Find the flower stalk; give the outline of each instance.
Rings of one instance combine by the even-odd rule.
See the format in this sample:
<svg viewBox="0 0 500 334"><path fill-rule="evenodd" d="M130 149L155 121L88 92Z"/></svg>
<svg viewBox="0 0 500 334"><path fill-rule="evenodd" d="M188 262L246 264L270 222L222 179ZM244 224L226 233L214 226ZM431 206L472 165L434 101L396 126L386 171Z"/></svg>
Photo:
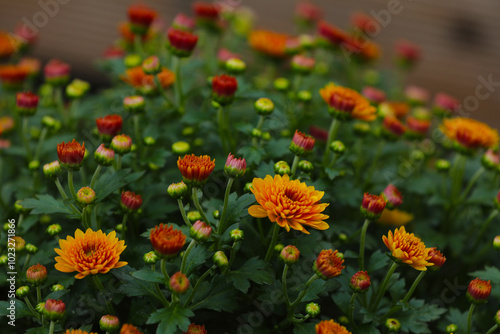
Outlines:
<svg viewBox="0 0 500 334"><path fill-rule="evenodd" d="M265 261L268 262L269 262L273 254L274 248L276 244L278 239L279 231L280 226L278 224L274 224L273 231L272 235L271 242L268 249L265 257Z"/></svg>
<svg viewBox="0 0 500 334"><path fill-rule="evenodd" d="M395 261L393 263L389 269L383 282L379 288L378 292L374 301L371 306L370 310L375 310L379 304L382 298L386 291L391 278L396 269L398 265Z"/></svg>
<svg viewBox="0 0 500 334"><path fill-rule="evenodd" d="M365 245L365 241L367 229L369 224L370 224L370 220L369 219L365 219L361 232L360 241L359 261L359 265L360 271L364 271L364 261Z"/></svg>

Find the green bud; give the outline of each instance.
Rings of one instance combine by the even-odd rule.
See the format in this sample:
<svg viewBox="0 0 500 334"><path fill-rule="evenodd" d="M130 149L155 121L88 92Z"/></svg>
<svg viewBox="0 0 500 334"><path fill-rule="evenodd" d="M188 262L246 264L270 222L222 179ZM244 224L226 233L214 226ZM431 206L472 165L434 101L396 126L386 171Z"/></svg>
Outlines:
<svg viewBox="0 0 500 334"><path fill-rule="evenodd" d="M61 291L65 289L65 287L63 285L59 284L55 284L51 286L50 290L53 292L57 291Z"/></svg>
<svg viewBox="0 0 500 334"><path fill-rule="evenodd" d="M309 161L305 160L301 160L300 162L299 160L298 166L299 170L304 171L302 172L308 173L312 172L314 169L314 165Z"/></svg>
<svg viewBox="0 0 500 334"><path fill-rule="evenodd" d="M122 232L123 230L123 226L122 224L118 224L115 226L115 230L118 232Z"/></svg>
<svg viewBox="0 0 500 334"><path fill-rule="evenodd" d="M28 243L25 247L27 252L30 254L34 254L38 251L38 247L35 246L35 245Z"/></svg>
<svg viewBox="0 0 500 334"><path fill-rule="evenodd" d="M290 167L286 161L277 161L279 162L275 163L274 168L275 173L280 175L282 176L286 174L288 174L287 175L291 173L291 171Z"/></svg>
<svg viewBox="0 0 500 334"><path fill-rule="evenodd" d="M255 138L260 138L262 135L262 131L260 129L256 128L254 128L251 133L251 136Z"/></svg>
<svg viewBox="0 0 500 334"><path fill-rule="evenodd" d="M193 142L193 145L197 147L199 147L203 146L204 142L205 141L201 138L195 138Z"/></svg>
<svg viewBox="0 0 500 334"><path fill-rule="evenodd" d="M51 221L51 217L48 215L44 215L40 216L39 220L41 224L49 224Z"/></svg>
<svg viewBox="0 0 500 334"><path fill-rule="evenodd" d="M52 236L54 236L60 233L62 229L61 225L59 224L51 224L53 225L49 225L46 230L46 233Z"/></svg>
<svg viewBox="0 0 500 334"><path fill-rule="evenodd" d="M96 197L95 191L89 187L83 187L77 191L77 199L78 203L84 206L92 204L95 201Z"/></svg>
<svg viewBox="0 0 500 334"><path fill-rule="evenodd" d="M275 245L274 250L277 252L281 252L283 250L284 246L283 244L279 243Z"/></svg>
<svg viewBox="0 0 500 334"><path fill-rule="evenodd" d="M450 334L456 333L458 330L458 328L456 324L451 324L446 327L446 332Z"/></svg>
<svg viewBox="0 0 500 334"><path fill-rule="evenodd" d="M252 183L246 183L244 187L244 191L248 193L252 192L251 191Z"/></svg>
<svg viewBox="0 0 500 334"><path fill-rule="evenodd" d="M230 236L232 240L236 242L239 241L243 240L244 236L244 232L242 230L238 229L233 229L235 230L230 231Z"/></svg>
<svg viewBox="0 0 500 334"><path fill-rule="evenodd" d="M261 138L265 141L270 141L272 139L271 134L270 132L266 131L267 132L263 132Z"/></svg>
<svg viewBox="0 0 500 334"><path fill-rule="evenodd" d="M197 211L191 211L187 213L187 217L189 221L193 223L197 221L202 219L201 214Z"/></svg>
<svg viewBox="0 0 500 334"><path fill-rule="evenodd" d="M371 129L370 124L369 124L365 122L356 122L355 124L354 122L353 129L354 131L357 135L364 136L369 133Z"/></svg>
<svg viewBox="0 0 500 334"><path fill-rule="evenodd" d="M348 325L349 323L349 319L345 316L340 316L338 319L338 323L344 325Z"/></svg>
<svg viewBox="0 0 500 334"><path fill-rule="evenodd" d="M156 263L159 259L158 255L153 251L147 252L149 253L144 254L143 259L146 264L152 265Z"/></svg>
<svg viewBox="0 0 500 334"><path fill-rule="evenodd" d="M155 145L156 141L153 137L149 136L143 139L144 144L147 146L151 146Z"/></svg>
<svg viewBox="0 0 500 334"><path fill-rule="evenodd" d="M126 68L131 68L136 67L141 65L142 61L142 57L136 54L129 54L131 55L127 55L124 59L124 63Z"/></svg>
<svg viewBox="0 0 500 334"><path fill-rule="evenodd" d="M246 68L246 63L241 60L237 58L232 58L228 60L227 60L225 64L226 70L231 74L240 74L245 72Z"/></svg>
<svg viewBox="0 0 500 334"><path fill-rule="evenodd" d="M1 255L0 258L0 265L4 265L8 263L8 259L7 255Z"/></svg>
<svg viewBox="0 0 500 334"><path fill-rule="evenodd" d="M145 108L145 102L144 97L143 97L139 95L136 95L132 96L128 96L124 98L123 103L124 109L129 112L134 113L140 113L144 112Z"/></svg>
<svg viewBox="0 0 500 334"><path fill-rule="evenodd" d="M40 128L36 127L30 127L30 129L29 131L31 139L36 140L38 140L41 134L41 132Z"/></svg>
<svg viewBox="0 0 500 334"><path fill-rule="evenodd" d="M290 130L286 129L284 129L280 131L280 136L283 137L287 138L291 137L291 133Z"/></svg>
<svg viewBox="0 0 500 334"><path fill-rule="evenodd" d="M227 257L223 251L217 251L213 256L213 261L217 266L219 269L224 270L228 265L228 261Z"/></svg>
<svg viewBox="0 0 500 334"><path fill-rule="evenodd" d="M148 163L148 168L153 171L159 170L160 168L161 167L151 162Z"/></svg>
<svg viewBox="0 0 500 334"><path fill-rule="evenodd" d="M310 91L304 90L302 90L297 93L297 98L300 102L309 103L312 99L312 94Z"/></svg>
<svg viewBox="0 0 500 334"><path fill-rule="evenodd" d="M176 199L178 199L185 195L188 190L188 188L186 184L182 181L178 183L173 183L168 187L167 191L170 196Z"/></svg>
<svg viewBox="0 0 500 334"><path fill-rule="evenodd" d="M256 111L257 114L264 116L272 114L274 110L274 103L268 98L260 98L255 102L254 107Z"/></svg>
<svg viewBox="0 0 500 334"><path fill-rule="evenodd" d="M400 330L401 326L400 322L397 319L393 318L388 318L386 321L385 325L387 329L388 329L390 333L396 333Z"/></svg>
<svg viewBox="0 0 500 334"><path fill-rule="evenodd" d="M15 293L18 298L21 299L25 298L29 294L30 290L29 286L22 286L18 288Z"/></svg>
<svg viewBox="0 0 500 334"><path fill-rule="evenodd" d="M218 220L219 218L220 220L220 211L218 210L214 210L212 213L213 218Z"/></svg>
<svg viewBox="0 0 500 334"><path fill-rule="evenodd" d="M190 136L194 134L195 130L193 127L185 127L182 131L182 135L185 136Z"/></svg>
<svg viewBox="0 0 500 334"><path fill-rule="evenodd" d="M451 165L449 161L442 159L440 159L436 161L435 166L438 171L443 172L447 172L451 167Z"/></svg>
<svg viewBox="0 0 500 334"><path fill-rule="evenodd" d="M8 231L10 228L10 223L6 222L8 223L4 223L3 228L4 231Z"/></svg>
<svg viewBox="0 0 500 334"><path fill-rule="evenodd" d="M340 155L344 154L346 149L344 144L340 141L336 140L338 141L333 141L330 145L330 149L335 153L339 155Z"/></svg>
<svg viewBox="0 0 500 334"><path fill-rule="evenodd" d="M290 83L286 78L277 78L274 82L274 88L280 91L286 91L289 89Z"/></svg>
<svg viewBox="0 0 500 334"><path fill-rule="evenodd" d="M38 303L35 307L35 310L39 313L43 313L43 312L45 309L45 302L40 302L42 303Z"/></svg>
<svg viewBox="0 0 500 334"><path fill-rule="evenodd" d="M339 241L344 242L346 242L348 240L348 236L344 233L340 233L338 237L339 239Z"/></svg>
<svg viewBox="0 0 500 334"><path fill-rule="evenodd" d="M306 312L310 317L314 317L320 314L320 308L319 304L311 302L312 303L307 304L306 307Z"/></svg>
<svg viewBox="0 0 500 334"><path fill-rule="evenodd" d="M14 206L16 213L23 214L28 214L31 210L32 209L26 208L24 208L21 203L23 201L21 200L17 200L14 205Z"/></svg>

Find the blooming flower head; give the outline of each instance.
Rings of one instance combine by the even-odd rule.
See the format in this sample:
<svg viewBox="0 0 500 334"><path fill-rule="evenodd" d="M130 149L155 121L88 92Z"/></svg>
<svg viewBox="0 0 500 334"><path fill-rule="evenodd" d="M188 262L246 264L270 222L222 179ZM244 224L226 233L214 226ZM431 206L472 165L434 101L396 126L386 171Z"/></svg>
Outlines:
<svg viewBox="0 0 500 334"><path fill-rule="evenodd" d="M467 297L471 303L477 304L486 303L488 298L491 293L492 287L490 281L487 281L476 278L470 282L468 288L467 293Z"/></svg>
<svg viewBox="0 0 500 334"><path fill-rule="evenodd" d="M156 17L157 16L157 12L143 4L135 4L137 5L132 5L128 8L127 12L129 19L130 24L130 28L133 33L140 35L145 35L147 32L151 24Z"/></svg>
<svg viewBox="0 0 500 334"><path fill-rule="evenodd" d="M267 30L254 30L249 34L248 39L250 46L255 50L267 56L275 58L283 58L287 55L286 51L286 47L288 36L284 34L279 33Z"/></svg>
<svg viewBox="0 0 500 334"><path fill-rule="evenodd" d="M68 236L66 240L62 239L59 240L60 249L56 248L55 250L58 255L55 259L56 261L55 267L58 271L65 272L73 272L77 270L78 274L74 276L78 279L83 278L88 275L104 274L115 268L119 268L127 265L127 262L119 261L120 255L126 248L124 241L117 238L114 230L107 235L100 230L94 232L89 228L85 233L79 229L76 230L75 237Z"/></svg>
<svg viewBox="0 0 500 334"><path fill-rule="evenodd" d="M124 82L132 86L141 92L145 94L150 94L156 92L158 88L154 80L153 75L147 75L143 70L142 66L138 66L126 70L126 74L120 77ZM175 79L175 74L167 68L163 67L161 72L157 76L162 87L162 88L166 88L170 86L174 83Z"/></svg>
<svg viewBox="0 0 500 334"><path fill-rule="evenodd" d="M316 334L352 334L345 327L337 323L333 320L325 320L315 325Z"/></svg>
<svg viewBox="0 0 500 334"><path fill-rule="evenodd" d="M192 154L190 155L186 155L182 158L178 158L177 165L183 177L184 182L193 186L197 187L203 185L215 167L215 159L211 160L210 156L206 155L202 156L197 156Z"/></svg>
<svg viewBox="0 0 500 334"><path fill-rule="evenodd" d="M17 89L21 87L24 81L27 77L29 73L27 69L24 67L17 65L7 64L9 65L0 65L0 78L5 88Z"/></svg>
<svg viewBox="0 0 500 334"><path fill-rule="evenodd" d="M296 130L289 148L292 153L299 156L309 153L312 151L315 143L315 139L311 136L309 136L297 130Z"/></svg>
<svg viewBox="0 0 500 334"><path fill-rule="evenodd" d="M390 209L396 208L397 207L401 205L403 201L403 197L397 187L392 184L389 184L384 190L382 194L382 195L386 201L386 207Z"/></svg>
<svg viewBox="0 0 500 334"><path fill-rule="evenodd" d="M346 267L344 265L343 267L344 259L340 257L337 250L334 251L330 249L331 250L322 250L315 261L312 269L316 272L317 276L325 280L335 277L340 275L342 270Z"/></svg>
<svg viewBox="0 0 500 334"><path fill-rule="evenodd" d="M383 236L382 239L385 244L391 252L393 257L398 260L409 265L417 270L424 271L430 266L435 265L428 261L432 257L429 254L430 249L426 247L422 241L412 233L407 233L404 226L403 226L398 229L396 227L395 232L389 231L388 236Z"/></svg>
<svg viewBox="0 0 500 334"><path fill-rule="evenodd" d="M127 191L122 191L121 198L121 205L124 210L130 212L139 210L142 204L142 198L140 194L135 194L135 192Z"/></svg>
<svg viewBox="0 0 500 334"><path fill-rule="evenodd" d="M186 237L180 230L174 230L172 226L164 225L163 223L156 226L151 230L150 235L150 240L155 251L160 254L168 258L176 256L182 248L184 246Z"/></svg>
<svg viewBox="0 0 500 334"><path fill-rule="evenodd" d="M207 334L207 332L204 325L197 325L193 323L189 325L187 332L183 332L183 334Z"/></svg>
<svg viewBox="0 0 500 334"><path fill-rule="evenodd" d="M390 116L385 116L383 122L382 133L386 138L391 139L396 139L404 134L406 130L406 127L396 117Z"/></svg>
<svg viewBox="0 0 500 334"><path fill-rule="evenodd" d="M31 284L38 285L46 280L47 276L47 270L45 266L39 264L29 267L26 273L26 277L27 279Z"/></svg>
<svg viewBox="0 0 500 334"><path fill-rule="evenodd" d="M375 220L379 218L386 206L386 201L384 197L366 193L364 193L362 204L360 208L361 211L366 218L371 220Z"/></svg>
<svg viewBox="0 0 500 334"><path fill-rule="evenodd" d="M73 170L77 170L80 168L84 158L85 152L85 143L81 144L77 142L74 138L72 142L66 142L68 143L63 142L57 145L57 152L59 160L62 166Z"/></svg>
<svg viewBox="0 0 500 334"><path fill-rule="evenodd" d="M224 167L224 171L231 177L240 177L244 175L246 171L247 163L246 165L246 160L243 158L235 158L230 152L229 154Z"/></svg>
<svg viewBox="0 0 500 334"><path fill-rule="evenodd" d="M65 84L69 80L70 70L70 64L65 63L58 59L52 59L45 65L44 70L43 69L46 82L52 85L60 86Z"/></svg>
<svg viewBox="0 0 500 334"><path fill-rule="evenodd" d="M251 190L259 204L249 207L248 211L250 215L256 218L261 218L268 217L271 222L275 222L280 226L290 232L290 228L309 234L309 232L303 226L308 226L320 230L328 229L329 225L324 221L330 217L322 213L329 203L319 203L325 192L315 190L312 186L308 186L298 180L290 180L288 175L281 176L276 174L274 178L268 174L264 179L258 178L253 179Z"/></svg>
<svg viewBox="0 0 500 334"><path fill-rule="evenodd" d="M380 217L377 222L383 224L388 225L392 225L397 227L405 225L411 221L413 220L414 216L411 214L407 212L396 209L391 210L385 209L382 213Z"/></svg>
<svg viewBox="0 0 500 334"><path fill-rule="evenodd" d="M318 34L327 41L330 45L335 46L339 46L345 42L348 38L348 34L344 31L335 26L324 21L320 21L318 24Z"/></svg>
<svg viewBox="0 0 500 334"><path fill-rule="evenodd" d="M436 270L440 269L446 261L446 257L435 247L433 247L429 249L429 254L431 257L428 261L434 264L434 266L430 267L431 269Z"/></svg>
<svg viewBox="0 0 500 334"><path fill-rule="evenodd" d="M455 148L460 151L468 151L480 148L486 148L484 149L492 148L498 145L499 138L497 130L491 128L486 124L472 119L457 117L459 118L448 119L444 119L440 128L444 135L454 142Z"/></svg>
<svg viewBox="0 0 500 334"><path fill-rule="evenodd" d="M187 57L191 55L198 41L198 36L189 31L185 30L177 29L172 27L168 30L167 34L169 41L169 48L176 56L181 57Z"/></svg>
<svg viewBox="0 0 500 334"><path fill-rule="evenodd" d="M329 111L334 117L342 119L358 119L368 121L372 121L376 119L376 108L370 105L369 101L357 92L351 89L335 85L334 83L330 83L319 91L323 99L329 105Z"/></svg>
<svg viewBox="0 0 500 334"><path fill-rule="evenodd" d="M212 89L213 97L215 101L222 105L226 105L232 102L235 93L238 87L238 84L236 78L228 75L222 74L224 75L217 76L217 75L212 78Z"/></svg>
<svg viewBox="0 0 500 334"><path fill-rule="evenodd" d="M436 115L443 116L448 116L452 113L457 112L460 108L460 102L455 98L443 92L436 93L434 100L434 111Z"/></svg>
<svg viewBox="0 0 500 334"><path fill-rule="evenodd" d="M120 334L143 334L143 332L141 331L136 327L130 324L123 324L123 325L120 330Z"/></svg>
<svg viewBox="0 0 500 334"><path fill-rule="evenodd" d="M403 68L411 68L420 60L421 56L421 50L417 45L405 40L401 40L397 42L395 47L397 56L397 64Z"/></svg>
<svg viewBox="0 0 500 334"><path fill-rule="evenodd" d="M113 115L108 115L104 117L97 118L96 120L96 124L99 132L103 135L110 137L112 137L116 135L120 132L122 128L123 120L121 116L120 115L112 114Z"/></svg>

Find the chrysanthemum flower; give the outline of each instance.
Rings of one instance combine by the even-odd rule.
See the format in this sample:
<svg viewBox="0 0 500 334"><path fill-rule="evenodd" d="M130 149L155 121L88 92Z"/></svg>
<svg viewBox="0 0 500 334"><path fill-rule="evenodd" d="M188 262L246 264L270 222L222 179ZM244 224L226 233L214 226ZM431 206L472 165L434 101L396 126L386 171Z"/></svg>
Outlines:
<svg viewBox="0 0 500 334"><path fill-rule="evenodd" d="M296 155L301 156L311 152L313 150L315 142L315 138L306 134L296 130L293 137L289 147L290 151Z"/></svg>
<svg viewBox="0 0 500 334"><path fill-rule="evenodd" d="M441 268L444 264L446 262L446 258L442 253L441 251L437 250L436 246L429 249L429 254L431 257L429 260L429 262L433 263L435 265L431 267L431 269L435 269L437 270Z"/></svg>
<svg viewBox="0 0 500 334"><path fill-rule="evenodd" d="M407 233L404 226L403 226L393 232L389 230L388 236L383 236L382 239L391 252L393 257L400 261L409 265L417 270L426 271L428 266L433 266L434 264L428 261L432 257L429 254L430 249L426 247L422 241L412 233Z"/></svg>
<svg viewBox="0 0 500 334"><path fill-rule="evenodd" d="M313 268L317 276L325 280L335 277L340 275L345 266L343 265L344 259L338 254L338 250L334 251L330 249L331 250L322 250L314 263Z"/></svg>
<svg viewBox="0 0 500 334"><path fill-rule="evenodd" d="M108 115L104 117L97 118L96 120L96 124L99 132L103 135L109 136L112 137L116 135L120 132L122 128L123 120L121 116L120 115L112 114L113 115Z"/></svg>
<svg viewBox="0 0 500 334"><path fill-rule="evenodd" d="M145 35L154 19L157 17L157 12L143 4L135 4L137 5L132 5L128 8L127 13L129 18L130 26L131 30L135 33L141 35Z"/></svg>
<svg viewBox="0 0 500 334"><path fill-rule="evenodd" d="M262 54L276 58L282 58L286 56L286 47L288 36L284 34L266 30L255 30L250 33L248 37L249 43L251 47Z"/></svg>
<svg viewBox="0 0 500 334"><path fill-rule="evenodd" d="M145 93L149 93L155 91L157 88L152 75L148 75L143 71L142 66L138 66L126 70L126 74L119 77L124 82ZM161 72L157 75L160 83L163 88L167 88L173 84L175 80L175 74L167 68L163 67Z"/></svg>
<svg viewBox="0 0 500 334"><path fill-rule="evenodd" d="M407 212L400 210L396 209L392 210L385 209L382 213L380 217L377 222L383 224L397 226L397 227L405 225L411 221L413 220L414 216L411 214Z"/></svg>
<svg viewBox="0 0 500 334"><path fill-rule="evenodd" d="M344 31L337 27L324 21L320 21L318 24L318 34L325 39L330 43L333 45L335 45L339 46L347 40L348 36L348 34Z"/></svg>
<svg viewBox="0 0 500 334"><path fill-rule="evenodd" d="M74 276L79 279L83 278L88 275L104 274L115 268L119 268L128 264L124 261L119 261L120 255L126 248L123 240L120 241L116 236L116 232L112 231L107 235L100 230L94 232L89 228L85 233L79 229L76 230L75 237L68 236L66 240L62 239L59 240L60 249L54 249L59 256L55 257L56 263L55 268L62 272L73 272L77 270L78 274Z"/></svg>
<svg viewBox="0 0 500 334"><path fill-rule="evenodd" d="M197 325L193 323L189 325L187 332L183 332L183 334L207 334L207 332L204 325Z"/></svg>
<svg viewBox="0 0 500 334"><path fill-rule="evenodd" d="M404 134L406 130L406 128L396 117L390 116L386 116L383 121L382 134L388 138L391 139L396 139Z"/></svg>
<svg viewBox="0 0 500 334"><path fill-rule="evenodd" d="M150 236L150 240L155 251L164 256L169 257L173 257L177 255L184 245L186 237L180 230L174 230L172 226L164 225L163 223L151 229Z"/></svg>
<svg viewBox="0 0 500 334"><path fill-rule="evenodd" d="M333 320L324 320L317 324L316 324L315 328L316 330L316 334L352 334L344 327L337 323Z"/></svg>
<svg viewBox="0 0 500 334"><path fill-rule="evenodd" d="M12 38L10 34L3 31L0 31L0 57L7 57L15 53L18 45L18 41L16 39Z"/></svg>
<svg viewBox="0 0 500 334"><path fill-rule="evenodd" d="M434 107L434 112L438 115L444 115L446 116L450 114L458 111L460 107L460 102L455 98L445 93L441 92L440 92L435 95L433 109Z"/></svg>
<svg viewBox="0 0 500 334"><path fill-rule="evenodd" d="M190 155L186 155L182 158L179 157L177 164L180 171L186 184L190 184L194 186L199 186L203 185L206 180L209 176L215 167L215 159L211 160L210 156L206 155L202 156L197 156L193 154Z"/></svg>
<svg viewBox="0 0 500 334"><path fill-rule="evenodd" d="M491 128L486 124L472 119L457 117L459 118L448 119L444 119L443 123L440 127L441 131L450 139L454 142L458 150L462 149L469 150L479 148L492 148L498 145L499 137L497 130Z"/></svg>
<svg viewBox="0 0 500 334"><path fill-rule="evenodd" d="M310 234L303 226L308 226L320 230L329 229L329 225L324 221L330 217L322 213L329 203L319 203L325 192L315 190L312 186L308 187L306 184L296 180L290 180L288 175L281 176L277 174L274 178L268 174L264 179L258 178L253 179L251 190L259 204L251 206L248 210L249 214L256 218L261 218L268 217L271 222L276 222L279 226L283 227L289 232L290 228Z"/></svg>
<svg viewBox="0 0 500 334"><path fill-rule="evenodd" d="M136 327L130 324L123 324L123 325L120 331L120 334L143 334L143 332L141 331Z"/></svg>
<svg viewBox="0 0 500 334"><path fill-rule="evenodd" d="M390 209L396 208L397 207L401 205L403 201L403 197L401 193L397 188L397 187L392 184L389 184L384 190L382 194L382 195L386 201L386 206Z"/></svg>
<svg viewBox="0 0 500 334"><path fill-rule="evenodd" d="M492 288L491 284L489 280L487 281L476 278L470 282L468 288L467 293L467 297L471 303L477 304L486 303L491 293Z"/></svg>
<svg viewBox="0 0 500 334"><path fill-rule="evenodd" d="M319 91L324 101L328 104L330 113L335 117L343 119L358 119L368 121L372 121L376 119L376 108L370 105L369 101L357 92L351 89L335 85L334 83L330 83Z"/></svg>
<svg viewBox="0 0 500 334"><path fill-rule="evenodd" d="M373 220L378 219L386 206L386 199L382 196L375 195L367 193L364 193L362 204L360 208L363 215L368 219Z"/></svg>
<svg viewBox="0 0 500 334"><path fill-rule="evenodd" d="M178 29L172 27L168 30L167 34L169 41L169 48L176 56L181 57L187 57L191 55L198 41L198 36L192 33L191 31Z"/></svg>
<svg viewBox="0 0 500 334"><path fill-rule="evenodd" d="M72 169L78 170L80 167L83 161L85 153L85 143L79 144L74 138L72 142L66 142L68 143L63 142L57 145L57 152L59 160L62 165Z"/></svg>
<svg viewBox="0 0 500 334"><path fill-rule="evenodd" d="M17 65L8 64L10 65L0 65L0 79L6 87L12 88L16 88L20 86L24 81L28 75L28 70L24 67Z"/></svg>

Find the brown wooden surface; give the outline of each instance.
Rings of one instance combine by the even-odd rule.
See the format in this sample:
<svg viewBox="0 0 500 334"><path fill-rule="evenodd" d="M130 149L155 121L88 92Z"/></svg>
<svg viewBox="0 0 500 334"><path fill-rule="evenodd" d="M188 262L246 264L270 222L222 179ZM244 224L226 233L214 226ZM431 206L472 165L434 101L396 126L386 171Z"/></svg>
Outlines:
<svg viewBox="0 0 500 334"><path fill-rule="evenodd" d="M402 12L391 16L391 21L377 36L376 41L382 45L386 61L392 59L394 40L403 37L422 46L424 59L410 78L411 83L429 88L432 92L445 91L462 101L470 95L474 96L479 76L487 77L491 75L494 81L500 81L500 0L401 0ZM116 27L117 23L126 19L126 8L135 1L125 0L59 0L63 5L56 0L0 0L0 30L12 30L23 17L33 22L33 16L44 10L39 3L59 3L57 12L40 30L40 38L35 50L35 55L45 60L52 57L58 57L72 64L76 75L85 79L99 80L100 73L93 70L93 62L118 35ZM257 25L285 32L292 31L291 18L294 10L295 0L242 0L243 4L254 9L258 16ZM318 0L314 2L323 7L325 19L343 28L348 28L350 14L355 11L376 12L386 9L391 0L353 0L349 1ZM500 85L487 100L481 101L479 109L475 112L474 117L500 127L499 107L500 103ZM149 0L145 2L158 10L167 23L181 10L189 14L191 1L173 0Z"/></svg>

